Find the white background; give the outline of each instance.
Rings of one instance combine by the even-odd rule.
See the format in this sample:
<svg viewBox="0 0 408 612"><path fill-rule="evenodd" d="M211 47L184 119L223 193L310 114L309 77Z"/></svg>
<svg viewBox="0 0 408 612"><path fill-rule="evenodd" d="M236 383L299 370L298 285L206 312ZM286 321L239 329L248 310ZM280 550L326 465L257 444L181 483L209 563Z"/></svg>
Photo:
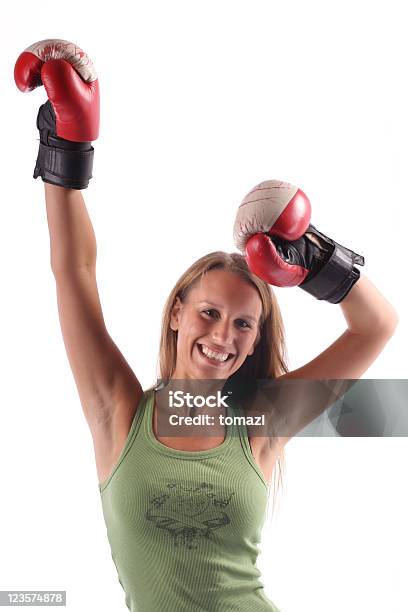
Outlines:
<svg viewBox="0 0 408 612"><path fill-rule="evenodd" d="M38 146L35 122L38 106L46 99L43 88L24 96L13 85L13 67L19 53L35 41L52 37L72 40L91 55L99 75L102 100L101 135L95 146L94 178L84 194L98 240L98 284L109 331L146 388L155 381L161 313L166 297L182 272L197 258L214 250L233 251L232 227L237 205L254 184L273 177L299 185L312 200L312 222L323 232L367 258L363 271L395 307L401 319L397 331L365 378L406 378L406 298L407 146L406 27L402 2L244 1L151 1L147 2L9 2L2 7L0 64L2 141L1 338L1 422L0 589L66 589L69 610L125 611L124 598L110 554L100 502L92 444L65 353L58 322L54 281L49 264L49 244L42 183L31 178ZM276 513L265 525L260 562L267 594L285 612L406 612L408 605L406 579L407 519L406 470L408 447L405 438L373 439L293 439L286 448L287 464L284 493ZM346 329L340 306L319 302L299 289L276 289L286 327L291 370L317 355Z"/></svg>

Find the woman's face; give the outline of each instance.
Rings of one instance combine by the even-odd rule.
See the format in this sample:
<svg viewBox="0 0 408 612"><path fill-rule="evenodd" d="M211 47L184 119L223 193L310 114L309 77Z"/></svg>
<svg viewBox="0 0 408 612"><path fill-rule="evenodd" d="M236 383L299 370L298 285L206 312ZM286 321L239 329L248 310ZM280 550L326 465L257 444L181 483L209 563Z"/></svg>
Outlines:
<svg viewBox="0 0 408 612"><path fill-rule="evenodd" d="M259 337L258 326L262 311L262 302L256 289L238 276L224 270L211 270L190 290L184 303L177 299L172 311L170 328L178 331L177 342L177 357L176 368L172 378L183 379L226 379L239 369L248 355L253 353Z"/></svg>

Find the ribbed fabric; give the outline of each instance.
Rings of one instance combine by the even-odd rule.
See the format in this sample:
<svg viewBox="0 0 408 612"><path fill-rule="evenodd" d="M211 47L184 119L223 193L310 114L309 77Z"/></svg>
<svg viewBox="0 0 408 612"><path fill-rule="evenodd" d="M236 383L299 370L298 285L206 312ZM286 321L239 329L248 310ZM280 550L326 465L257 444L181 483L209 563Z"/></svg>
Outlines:
<svg viewBox="0 0 408 612"><path fill-rule="evenodd" d="M154 389L144 393L137 410L124 448L112 473L99 487L108 538L119 581L125 592L127 606L131 612L279 612L278 608L266 597L256 563L259 552L258 546L267 510L267 484L252 455L245 425L228 425L224 442L215 448L202 451L183 451L169 448L156 439L153 430ZM244 415L241 409L228 407L228 415Z"/></svg>

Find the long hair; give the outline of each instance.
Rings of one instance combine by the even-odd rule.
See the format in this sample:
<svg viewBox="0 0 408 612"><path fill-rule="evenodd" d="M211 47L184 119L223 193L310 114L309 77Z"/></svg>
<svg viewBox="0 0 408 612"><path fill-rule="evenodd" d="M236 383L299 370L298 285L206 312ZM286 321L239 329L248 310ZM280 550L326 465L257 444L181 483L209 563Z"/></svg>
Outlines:
<svg viewBox="0 0 408 612"><path fill-rule="evenodd" d="M158 378L165 380L170 379L176 367L177 349L177 331L172 330L170 326L171 313L177 297L183 302L192 288L211 270L224 270L236 275L254 287L258 292L262 305L262 312L259 324L260 337L252 355L248 356L242 365L230 378L241 377L247 379L268 379L277 377L288 372L284 327L279 305L270 285L260 279L249 270L244 256L238 253L228 253L221 251L215 251L200 258L189 267L179 279L168 297L163 310L158 365ZM273 478L273 503L275 500L279 485L283 483L284 461L284 454L282 449L277 460L278 470L278 477L274 469Z"/></svg>

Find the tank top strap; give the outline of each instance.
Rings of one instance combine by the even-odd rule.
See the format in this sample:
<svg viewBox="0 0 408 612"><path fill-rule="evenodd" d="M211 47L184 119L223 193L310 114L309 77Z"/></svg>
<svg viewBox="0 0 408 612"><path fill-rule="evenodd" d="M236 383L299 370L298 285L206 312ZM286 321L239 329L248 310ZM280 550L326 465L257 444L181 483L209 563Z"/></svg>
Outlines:
<svg viewBox="0 0 408 612"><path fill-rule="evenodd" d="M240 417L234 421L234 432L233 436L236 441L235 443L240 453L244 455L246 459L257 474L267 490L270 488L264 476L255 459L251 448L245 419L247 414L237 401L231 401L232 410L235 416Z"/></svg>

